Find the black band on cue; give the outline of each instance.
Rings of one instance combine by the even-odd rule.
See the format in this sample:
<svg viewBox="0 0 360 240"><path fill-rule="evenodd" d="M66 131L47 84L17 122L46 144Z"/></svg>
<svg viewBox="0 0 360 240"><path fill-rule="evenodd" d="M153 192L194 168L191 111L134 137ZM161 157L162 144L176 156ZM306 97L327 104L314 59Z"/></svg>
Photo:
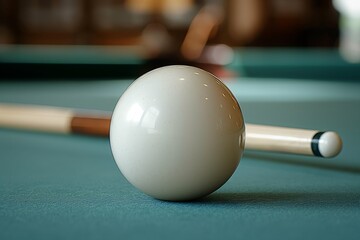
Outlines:
<svg viewBox="0 0 360 240"><path fill-rule="evenodd" d="M323 156L320 152L319 148L319 144L321 136L325 133L323 132L317 132L313 137L311 141L311 147L312 151L315 156L323 157Z"/></svg>

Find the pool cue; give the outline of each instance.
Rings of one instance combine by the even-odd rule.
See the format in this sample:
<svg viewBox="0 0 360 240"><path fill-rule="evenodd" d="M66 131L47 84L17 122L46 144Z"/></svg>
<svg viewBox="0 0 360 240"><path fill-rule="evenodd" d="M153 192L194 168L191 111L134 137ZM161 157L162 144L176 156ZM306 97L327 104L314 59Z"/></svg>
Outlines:
<svg viewBox="0 0 360 240"><path fill-rule="evenodd" d="M98 136L108 137L110 128L111 117L111 113L101 112L83 112L72 109L43 106L17 105L12 104L0 104L0 127L31 130L36 131L70 134L84 134ZM337 133L330 131L324 131L299 129L280 127L251 124L246 124L246 132L245 149L305 155L315 156L327 158L335 156L339 154L342 148L342 141L340 137Z"/></svg>
<svg viewBox="0 0 360 240"><path fill-rule="evenodd" d="M84 134L98 136L108 136L110 127L111 115L110 113L97 111L87 111L83 113L80 111L76 111L72 109L56 107L31 105L4 104L0 104L0 126L9 128L29 130L56 133L71 134L69 133Z"/></svg>

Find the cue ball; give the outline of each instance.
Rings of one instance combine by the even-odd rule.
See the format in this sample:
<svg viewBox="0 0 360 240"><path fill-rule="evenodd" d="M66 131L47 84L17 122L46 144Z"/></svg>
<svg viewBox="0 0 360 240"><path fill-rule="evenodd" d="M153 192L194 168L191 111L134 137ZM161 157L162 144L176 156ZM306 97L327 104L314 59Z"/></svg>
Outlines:
<svg viewBox="0 0 360 240"><path fill-rule="evenodd" d="M182 201L196 199L207 195L218 189L231 177L238 165L244 148L245 132L245 126L240 106L231 92L218 78L203 70L194 67L177 65L159 68L145 74L132 83L119 100L114 110L111 122L110 133L110 142L113 155L116 162L124 177L133 185L146 194L158 199L172 201Z"/></svg>

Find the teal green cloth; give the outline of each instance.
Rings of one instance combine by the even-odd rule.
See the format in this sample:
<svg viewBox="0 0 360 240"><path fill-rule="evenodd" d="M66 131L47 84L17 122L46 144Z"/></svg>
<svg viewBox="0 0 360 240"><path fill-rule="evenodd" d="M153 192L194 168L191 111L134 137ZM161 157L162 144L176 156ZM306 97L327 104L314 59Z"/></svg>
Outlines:
<svg viewBox="0 0 360 240"><path fill-rule="evenodd" d="M136 77L156 66L169 64L184 63L181 59L147 59L145 54L140 47L128 47L80 46L50 46L2 45L0 49L0 79L12 77L20 78L34 75L38 78L93 78L125 78ZM310 48L306 49L288 48L235 48L232 52L233 58L225 67L242 76L261 78L302 79L342 80L353 81L360 81L360 63L349 63L344 60L337 49L331 48Z"/></svg>
<svg viewBox="0 0 360 240"><path fill-rule="evenodd" d="M320 159L309 157L253 152L246 152L237 170L231 179L215 193L198 201L181 203L158 201L143 194L131 186L120 173L112 157L108 140L94 137L27 132L0 128L0 239L236 239L358 239L360 223L360 161L359 157L360 83L336 81L331 82L302 80L246 79L225 80L239 101L247 122L338 131L344 137L344 150L336 159ZM132 81L66 81L47 82L0 82L0 102L25 103L112 111L117 99Z"/></svg>
<svg viewBox="0 0 360 240"><path fill-rule="evenodd" d="M320 48L316 49L312 48L305 49L289 48L240 48L234 50L234 60L229 64L228 68L233 70L241 74L241 76L268 78L301 79L308 79L337 80L360 81L360 63L349 63L344 60L337 49Z"/></svg>
<svg viewBox="0 0 360 240"><path fill-rule="evenodd" d="M103 46L93 46L79 45L75 46L63 45L54 46L30 45L0 45L0 63L20 63L43 64L106 64L104 65L115 64L119 65L124 64L135 64L142 65L144 60L142 58L143 54L140 48L123 47L109 46L111 47Z"/></svg>

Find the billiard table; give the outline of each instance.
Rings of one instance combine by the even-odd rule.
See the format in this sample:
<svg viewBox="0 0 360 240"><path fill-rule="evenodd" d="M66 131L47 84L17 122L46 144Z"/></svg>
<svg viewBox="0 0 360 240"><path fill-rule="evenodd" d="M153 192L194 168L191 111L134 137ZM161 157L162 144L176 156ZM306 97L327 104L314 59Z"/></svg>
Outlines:
<svg viewBox="0 0 360 240"><path fill-rule="evenodd" d="M360 126L360 65L345 63L334 49L244 49L236 51L234 61L224 68L235 73L222 78L240 103L246 122L290 127L337 131L343 137L343 150L337 157L329 159L246 150L235 173L225 185L209 196L195 201L185 202L160 201L143 194L129 184L119 171L112 156L108 138L80 135L65 135L0 128L0 239L222 239L359 239L360 233ZM43 105L88 110L112 111L119 97L131 83L146 67L147 61L137 57L110 52L110 56L102 51L76 47L67 51L41 53L31 48L0 51L0 77L0 102ZM92 72L96 75L85 77ZM105 71L102 79L100 72Z"/></svg>

